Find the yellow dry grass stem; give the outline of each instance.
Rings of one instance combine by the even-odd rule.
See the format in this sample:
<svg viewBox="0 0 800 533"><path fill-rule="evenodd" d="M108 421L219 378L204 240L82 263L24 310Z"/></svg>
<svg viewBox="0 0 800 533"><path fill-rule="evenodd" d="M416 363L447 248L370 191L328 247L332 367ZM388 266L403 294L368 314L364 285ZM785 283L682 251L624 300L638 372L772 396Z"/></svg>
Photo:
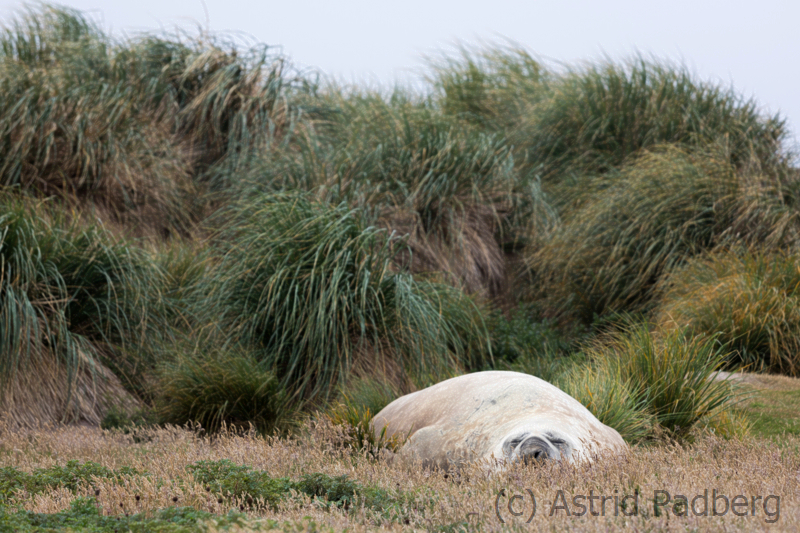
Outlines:
<svg viewBox="0 0 800 533"><path fill-rule="evenodd" d="M323 531L430 530L453 525L470 530L581 531L718 531L745 530L796 531L800 526L800 477L796 468L800 461L800 437L787 437L781 444L759 439L724 440L711 435L700 435L692 446L666 445L633 447L626 456L603 458L592 465L557 464L516 468L490 477L476 467L454 478L382 456L375 460L340 445L329 425L307 426L295 437L273 438L224 434L210 441L184 429L171 428L147 431L138 435L146 438L136 443L131 435L73 427L5 434L0 445L0 467L10 466L26 471L65 463L69 460L94 461L114 470L127 465L150 474L116 481L101 478L73 494L63 490L52 490L21 502L26 510L50 513L66 509L74 498L93 494L99 488L98 504L106 514L155 511L175 504L223 514L239 506L236 500L219 504L185 469L196 461L226 459L267 472L270 476L298 478L304 473L323 472L333 476L345 474L360 484L390 491L419 494L419 510L409 513L409 524L393 523L367 508L325 509L304 496L284 500L277 510L262 509L249 513L249 527L256 531L266 518L290 523L288 530L306 530L313 521ZM661 517L652 515L654 491L668 491L672 498L679 494L693 498L706 490L727 496L759 497L753 517L749 503L747 516L737 516L729 512L721 516L675 516L671 507L663 507ZM560 489L572 513L577 510L572 503L575 495L625 496L639 489L640 516L615 516L609 499L603 516L565 516L563 509L549 514ZM514 517L507 512L507 498L514 494L527 494L527 488L537 497L538 511L529 525L524 523L530 510L530 502L518 500L513 507L527 510L524 517ZM766 516L762 499L770 495L780 496L780 514L776 516L776 499L770 499ZM505 525L498 520L495 502L503 489L499 507ZM436 504L425 507L421 501L432 496ZM696 509L701 512L702 502L697 501Z"/></svg>

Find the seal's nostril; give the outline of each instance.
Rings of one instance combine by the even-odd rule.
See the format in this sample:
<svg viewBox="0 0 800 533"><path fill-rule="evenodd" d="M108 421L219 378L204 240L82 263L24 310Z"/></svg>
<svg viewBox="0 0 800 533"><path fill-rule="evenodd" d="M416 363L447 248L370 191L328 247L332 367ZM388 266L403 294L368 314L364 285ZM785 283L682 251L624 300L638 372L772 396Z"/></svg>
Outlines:
<svg viewBox="0 0 800 533"><path fill-rule="evenodd" d="M546 450L539 448L532 450L528 450L526 454L525 452L522 457L525 464L538 463L545 461L549 459L549 455Z"/></svg>

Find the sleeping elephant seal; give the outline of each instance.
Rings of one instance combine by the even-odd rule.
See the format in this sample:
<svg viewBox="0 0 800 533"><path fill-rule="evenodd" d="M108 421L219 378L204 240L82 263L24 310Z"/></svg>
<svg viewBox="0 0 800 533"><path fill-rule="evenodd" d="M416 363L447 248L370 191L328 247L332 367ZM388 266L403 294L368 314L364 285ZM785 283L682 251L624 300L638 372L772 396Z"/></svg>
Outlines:
<svg viewBox="0 0 800 533"><path fill-rule="evenodd" d="M622 451L628 447L617 431L603 424L575 399L551 384L531 375L505 371L486 371L456 377L399 398L380 411L372 420L376 438L386 426L386 435L398 434L411 436L401 450L401 455L414 456L422 460L424 466L436 466L445 469L465 461L485 459L496 465L517 461L568 460L572 461L591 460L594 454L605 451Z"/></svg>

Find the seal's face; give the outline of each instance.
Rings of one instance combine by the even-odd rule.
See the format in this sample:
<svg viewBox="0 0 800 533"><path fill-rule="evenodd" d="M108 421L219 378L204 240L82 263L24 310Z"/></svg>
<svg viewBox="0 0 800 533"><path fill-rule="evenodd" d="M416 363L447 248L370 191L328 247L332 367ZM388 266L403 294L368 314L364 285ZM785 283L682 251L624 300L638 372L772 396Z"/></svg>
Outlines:
<svg viewBox="0 0 800 533"><path fill-rule="evenodd" d="M523 432L511 436L504 441L502 446L503 454L510 462L522 461L527 464L531 462L541 462L551 460L557 461L571 456L573 447L569 440L551 431L541 433Z"/></svg>

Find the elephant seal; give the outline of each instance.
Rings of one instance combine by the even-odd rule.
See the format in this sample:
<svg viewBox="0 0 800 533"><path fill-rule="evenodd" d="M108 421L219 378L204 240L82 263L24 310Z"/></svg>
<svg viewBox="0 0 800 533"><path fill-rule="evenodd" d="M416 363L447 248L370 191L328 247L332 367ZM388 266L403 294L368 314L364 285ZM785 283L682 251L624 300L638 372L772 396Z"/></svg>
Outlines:
<svg viewBox="0 0 800 533"><path fill-rule="evenodd" d="M486 371L459 376L396 399L373 417L373 431L377 437L385 427L387 435L411 435L400 451L400 455L418 457L427 467L436 466L445 470L467 461L484 460L495 468L517 461L540 461L549 460L590 461L598 453L606 451L623 451L628 447L617 431L603 424L575 399L551 384L535 376L509 371Z"/></svg>

